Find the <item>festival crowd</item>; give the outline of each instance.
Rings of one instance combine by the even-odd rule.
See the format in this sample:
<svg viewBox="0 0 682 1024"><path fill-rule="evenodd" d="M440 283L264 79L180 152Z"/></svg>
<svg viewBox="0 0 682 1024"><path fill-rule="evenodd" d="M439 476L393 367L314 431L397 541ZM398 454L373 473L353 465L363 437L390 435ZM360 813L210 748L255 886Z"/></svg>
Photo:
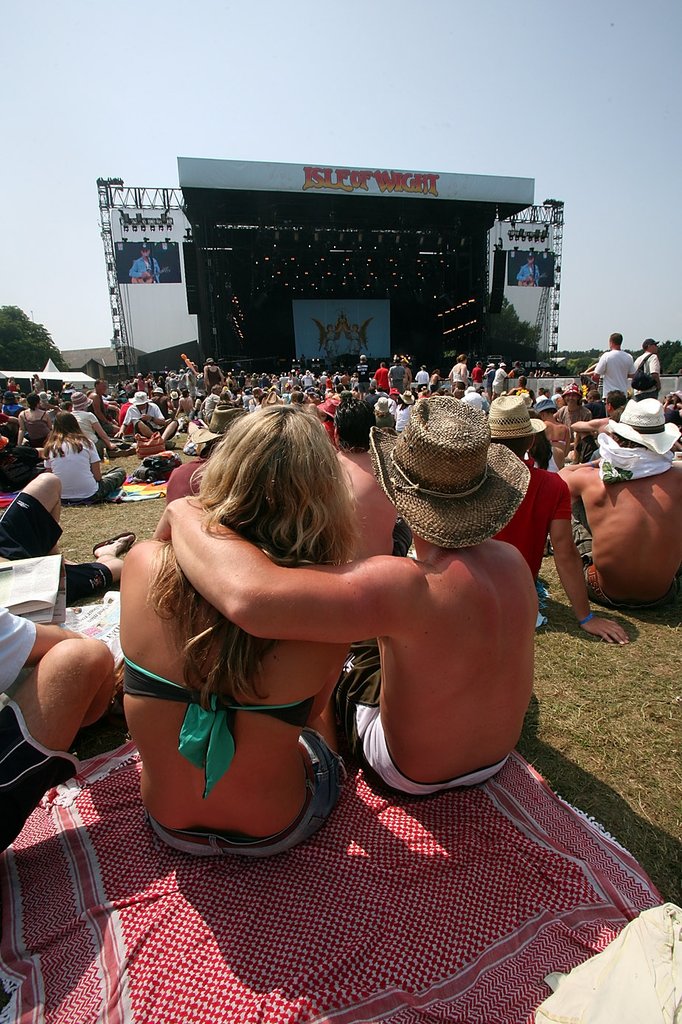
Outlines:
<svg viewBox="0 0 682 1024"><path fill-rule="evenodd" d="M68 752L80 727L97 721L122 693L126 724L142 758L141 793L149 824L162 842L189 855L267 857L291 848L321 829L339 799L345 778L340 746L380 791L418 796L481 783L499 772L518 740L531 696L542 558L551 553L579 632L621 646L630 639L616 612L636 615L680 598L682 465L679 460L682 392L662 396L657 345L648 338L635 362L613 333L608 349L577 383L549 389L517 363L473 364L462 353L449 371L413 365L400 355L372 367L364 354L351 369L250 374L206 360L201 370L186 357L180 370L136 376L113 388L99 380L89 392L67 386L51 393L38 378L26 396L9 380L0 416L0 491L19 492L0 519L0 558L10 562L58 551L61 505L109 501L125 481L124 469L102 465L125 454L164 453L181 445L189 457L168 478L165 508L153 540L139 543L131 531L95 544L92 562L65 565L68 603L121 586L121 670L104 643L0 610L2 798L1 850L11 844L46 791L74 775L78 761ZM452 657L455 631L468 637Z"/></svg>

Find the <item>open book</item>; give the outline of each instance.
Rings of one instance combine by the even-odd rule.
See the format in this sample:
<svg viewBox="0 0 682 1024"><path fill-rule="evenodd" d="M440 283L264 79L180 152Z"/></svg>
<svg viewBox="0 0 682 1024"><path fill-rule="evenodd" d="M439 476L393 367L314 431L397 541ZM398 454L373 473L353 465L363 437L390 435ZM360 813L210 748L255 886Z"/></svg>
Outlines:
<svg viewBox="0 0 682 1024"><path fill-rule="evenodd" d="M0 563L0 606L4 607L14 614L31 620L37 623L56 623L63 622L65 617L65 582L61 554L32 558Z"/></svg>

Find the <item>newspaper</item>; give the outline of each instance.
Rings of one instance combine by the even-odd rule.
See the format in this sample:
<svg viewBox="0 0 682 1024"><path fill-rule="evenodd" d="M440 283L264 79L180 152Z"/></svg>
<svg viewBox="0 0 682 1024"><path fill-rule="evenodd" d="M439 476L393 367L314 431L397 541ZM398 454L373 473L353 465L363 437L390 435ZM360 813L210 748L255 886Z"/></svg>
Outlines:
<svg viewBox="0 0 682 1024"><path fill-rule="evenodd" d="M101 602L81 607L67 608L64 624L68 629L88 637L102 640L109 648L112 654L117 668L123 663L123 654L120 643L120 594L116 591L109 591L104 594Z"/></svg>
<svg viewBox="0 0 682 1024"><path fill-rule="evenodd" d="M65 577L61 554L0 563L0 606L4 607L14 614L42 624L63 622L65 617Z"/></svg>

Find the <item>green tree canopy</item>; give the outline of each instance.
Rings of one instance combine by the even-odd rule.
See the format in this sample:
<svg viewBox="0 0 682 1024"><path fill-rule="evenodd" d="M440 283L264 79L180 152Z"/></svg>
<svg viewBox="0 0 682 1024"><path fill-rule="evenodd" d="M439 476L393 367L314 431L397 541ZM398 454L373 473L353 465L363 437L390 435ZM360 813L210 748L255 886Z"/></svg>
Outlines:
<svg viewBox="0 0 682 1024"><path fill-rule="evenodd" d="M67 369L61 354L54 344L49 332L43 325L34 323L18 306L1 306L0 311L0 369L36 371L40 371L50 357L61 371Z"/></svg>
<svg viewBox="0 0 682 1024"><path fill-rule="evenodd" d="M661 373L664 375L678 375L682 369L682 343L680 340L672 341L669 340L662 343L658 346L661 366Z"/></svg>
<svg viewBox="0 0 682 1024"><path fill-rule="evenodd" d="M534 325L529 322L520 319L514 307L507 299L503 297L501 313L489 315L489 324L485 343L488 352L500 353L512 359L537 359L537 347L539 339L539 332Z"/></svg>

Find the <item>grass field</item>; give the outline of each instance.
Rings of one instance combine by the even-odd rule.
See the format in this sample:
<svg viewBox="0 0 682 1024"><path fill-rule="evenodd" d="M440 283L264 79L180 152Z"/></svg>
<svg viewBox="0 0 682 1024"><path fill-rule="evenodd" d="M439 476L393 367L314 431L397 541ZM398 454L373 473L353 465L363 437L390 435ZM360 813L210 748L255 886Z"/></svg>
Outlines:
<svg viewBox="0 0 682 1024"><path fill-rule="evenodd" d="M537 633L536 646L535 692L528 712L519 749L561 796L597 820L640 861L666 900L682 904L682 763L680 759L680 711L682 706L680 624L682 602L665 609L617 616L630 635L630 647L614 647L585 635L576 624L550 558L543 563L542 579L549 585L548 625ZM163 509L162 499L135 503L66 509L62 513L64 555L74 561L91 559L93 543L130 529L142 540L151 537ZM83 757L119 744L126 736L122 729L97 726L80 735L77 752ZM131 471L138 463L135 458L117 461ZM481 672L486 672L484 643L481 647Z"/></svg>

